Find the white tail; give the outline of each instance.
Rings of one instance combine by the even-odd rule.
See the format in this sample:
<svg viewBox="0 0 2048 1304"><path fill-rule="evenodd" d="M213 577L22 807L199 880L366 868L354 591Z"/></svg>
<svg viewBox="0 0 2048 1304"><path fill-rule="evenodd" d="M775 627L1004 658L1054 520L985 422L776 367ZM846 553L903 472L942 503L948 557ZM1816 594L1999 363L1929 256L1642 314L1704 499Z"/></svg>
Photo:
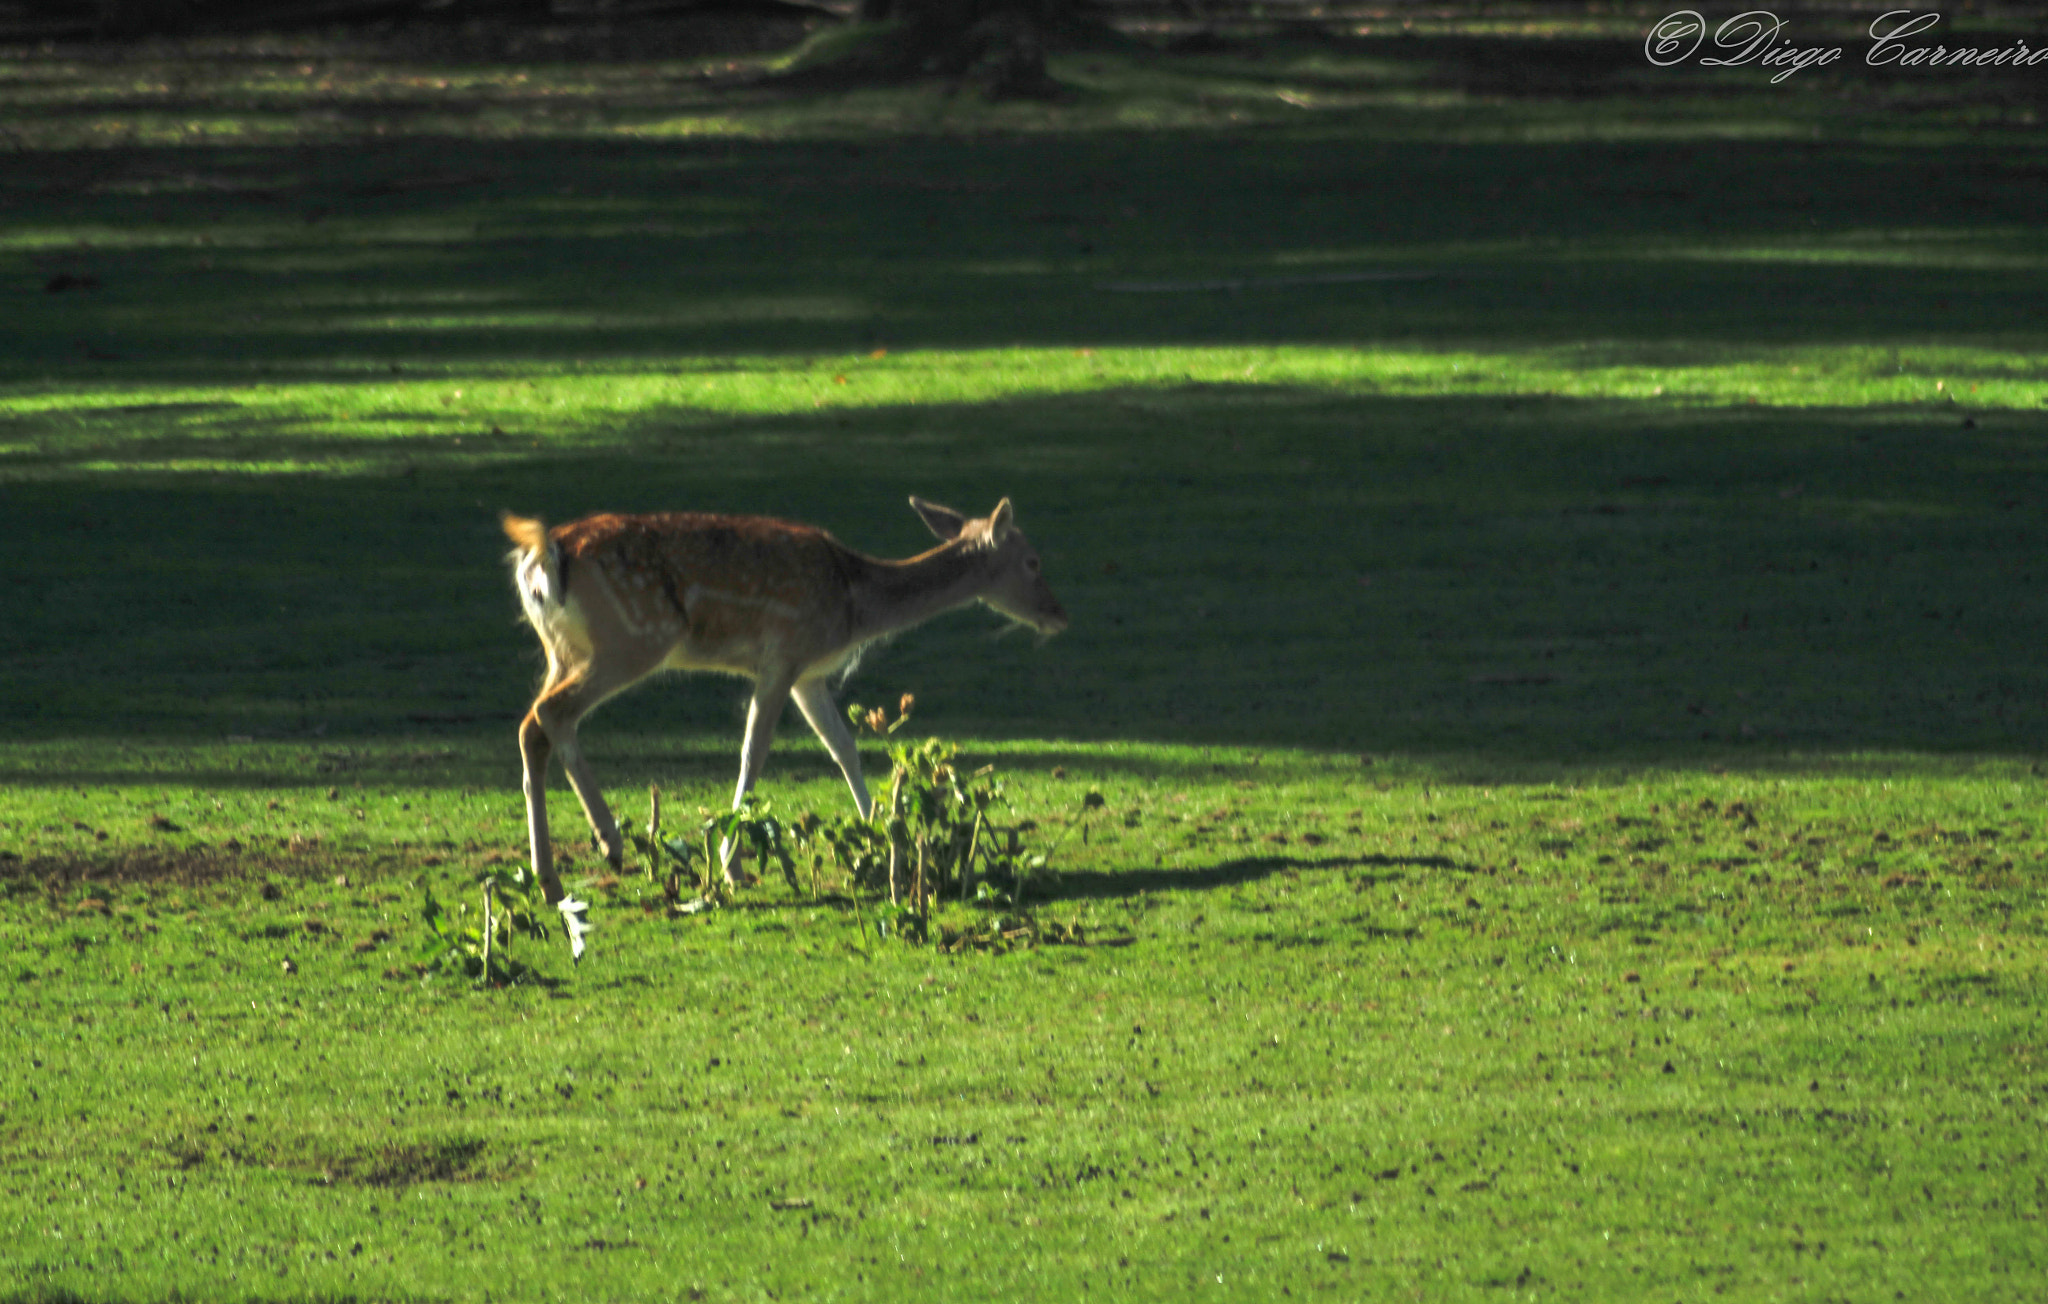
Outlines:
<svg viewBox="0 0 2048 1304"><path fill-rule="evenodd" d="M659 670L719 671L754 680L734 804L737 808L761 771L779 715L791 697L841 769L863 818L872 809L853 735L832 698L829 679L854 663L862 646L977 600L1047 636L1063 631L1069 619L1041 576L1039 557L1014 522L1007 498L986 518L975 519L914 497L909 502L943 543L902 562L871 558L847 548L820 529L766 518L679 513L635 516L596 515L550 530L536 520L504 515L517 593L547 656L546 680L519 730L532 861L550 902L563 896L551 856L544 780L551 752L557 755L611 866L622 865L623 839L577 744L577 723L595 706Z"/></svg>

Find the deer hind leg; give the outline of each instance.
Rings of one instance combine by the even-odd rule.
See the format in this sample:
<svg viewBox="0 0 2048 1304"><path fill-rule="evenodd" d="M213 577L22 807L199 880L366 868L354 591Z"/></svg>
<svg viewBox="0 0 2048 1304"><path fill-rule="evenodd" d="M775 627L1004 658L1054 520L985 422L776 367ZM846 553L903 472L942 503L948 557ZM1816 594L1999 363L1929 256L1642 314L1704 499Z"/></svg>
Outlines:
<svg viewBox="0 0 2048 1304"><path fill-rule="evenodd" d="M550 901L559 900L563 890L553 868L544 795L546 764L550 751L560 756L563 769L608 862L616 870L623 865L624 839L580 748L578 722L600 703L645 677L659 662L659 656L623 658L598 655L587 664L545 687L520 728L529 819L529 834L535 870Z"/></svg>
<svg viewBox="0 0 2048 1304"><path fill-rule="evenodd" d="M864 780L856 740L847 723L839 712L826 680L812 680L795 686L791 693L804 717L837 764L851 791L862 820L868 819L872 808L872 799Z"/></svg>
<svg viewBox="0 0 2048 1304"><path fill-rule="evenodd" d="M523 769L523 786L527 815L531 864L548 902L552 904L564 898L564 891L553 865L545 794L546 774L552 746L537 714L538 701L521 722L518 733Z"/></svg>

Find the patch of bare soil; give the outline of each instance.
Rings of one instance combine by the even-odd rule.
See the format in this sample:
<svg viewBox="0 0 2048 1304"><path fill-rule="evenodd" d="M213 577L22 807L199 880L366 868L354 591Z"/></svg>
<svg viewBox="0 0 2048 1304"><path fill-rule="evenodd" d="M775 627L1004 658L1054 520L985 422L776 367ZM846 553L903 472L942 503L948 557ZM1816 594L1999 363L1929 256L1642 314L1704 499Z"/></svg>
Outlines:
<svg viewBox="0 0 2048 1304"><path fill-rule="evenodd" d="M27 883L58 890L89 883L197 886L273 878L327 880L344 877L361 881L419 871L442 857L398 851L346 851L328 848L317 839L295 838L279 848L258 848L228 845L133 847L90 853L24 857L0 852L0 882Z"/></svg>

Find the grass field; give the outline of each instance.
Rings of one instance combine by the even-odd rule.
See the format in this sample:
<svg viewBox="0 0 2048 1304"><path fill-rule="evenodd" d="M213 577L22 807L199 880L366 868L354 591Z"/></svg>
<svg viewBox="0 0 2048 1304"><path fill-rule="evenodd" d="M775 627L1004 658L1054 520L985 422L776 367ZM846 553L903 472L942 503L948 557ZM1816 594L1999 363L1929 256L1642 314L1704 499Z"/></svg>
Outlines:
<svg viewBox="0 0 2048 1304"><path fill-rule="evenodd" d="M0 1301L1153 1298L2023 1300L2043 1294L2044 752L2048 752L2048 261L2037 77L1647 68L1639 33L1491 32L1069 56L1063 103L989 105L933 87L793 98L650 38L642 57L589 60L315 41L0 57L0 505L9 544L0 692ZM1043 647L956 615L871 654L847 696L920 702L915 723L994 765L1057 872L1031 904L1090 943L946 956L864 931L842 883L816 898L766 884L703 916L668 919L641 878L604 881L562 790L555 825L599 925L580 968L559 944L526 952L547 981L493 992L416 971L420 885L464 901L480 869L524 855L514 728L540 669L505 576L495 513L705 508L810 519L883 556L924 546L908 493L981 512L1010 495L1075 623ZM648 686L595 715L583 736L623 816L722 806L737 764L741 687L700 678ZM843 811L845 788L808 734L786 726L763 787L783 811Z"/></svg>

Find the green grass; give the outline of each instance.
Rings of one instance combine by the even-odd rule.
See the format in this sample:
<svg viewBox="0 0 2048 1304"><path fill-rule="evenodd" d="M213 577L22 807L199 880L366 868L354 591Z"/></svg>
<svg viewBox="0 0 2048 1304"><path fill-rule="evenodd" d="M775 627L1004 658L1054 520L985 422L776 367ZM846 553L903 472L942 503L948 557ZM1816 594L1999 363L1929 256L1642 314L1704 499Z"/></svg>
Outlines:
<svg viewBox="0 0 2048 1304"><path fill-rule="evenodd" d="M1 62L0 250L0 500L10 547L0 696L1 1290L7 1300L1102 1297L2025 1299L2040 1293L2044 787L2048 403L2036 92L2026 80L1702 75L1641 67L1639 33L1578 42L1463 34L1066 59L1066 103L989 105L924 89L801 98L722 78L672 48L613 63L302 43ZM539 670L504 576L495 513L708 507L806 518L877 554L922 547L909 492L981 511L1011 495L1075 624L1042 648L956 616L872 653L849 697L919 696L917 722L996 766L1060 872L1035 905L1095 944L948 957L863 935L846 896L751 888L728 911L668 921L643 880L592 881L593 952L527 951L546 984L490 994L416 974L418 879L451 904L524 840L512 728ZM722 806L736 766L741 690L703 679L649 685L591 720L592 761L625 817ZM843 811L845 790L813 741L787 728L764 785L781 810ZM599 870L556 787L572 877Z"/></svg>
<svg viewBox="0 0 2048 1304"><path fill-rule="evenodd" d="M133 1297L171 1288L257 1297L611 1296L700 1288L713 1295L1175 1294L1222 1276L1231 1294L1414 1288L1461 1297L1512 1281L1557 1294L2023 1295L2037 1277L2040 918L2037 779L2015 766L1917 774L1909 763L1807 767L1793 778L1662 775L1606 784L1435 785L1397 774L1361 782L1341 760L1154 751L1169 779L1091 767L1055 781L1018 756L1020 805L1051 823L1093 781L1110 801L1042 910L1128 944L960 957L858 941L845 907L758 888L738 908L680 925L640 912L634 879L599 897L596 951L573 976L559 953L540 960L561 986L483 995L382 970L416 931L404 878L375 871L344 884L269 866L278 900L207 872L21 890L4 915L15 953L21 1095L8 1106L10 1251L31 1281L82 1289L112 1267ZM420 803L452 826L494 803L468 790ZM405 788L347 799L389 814Z"/></svg>

